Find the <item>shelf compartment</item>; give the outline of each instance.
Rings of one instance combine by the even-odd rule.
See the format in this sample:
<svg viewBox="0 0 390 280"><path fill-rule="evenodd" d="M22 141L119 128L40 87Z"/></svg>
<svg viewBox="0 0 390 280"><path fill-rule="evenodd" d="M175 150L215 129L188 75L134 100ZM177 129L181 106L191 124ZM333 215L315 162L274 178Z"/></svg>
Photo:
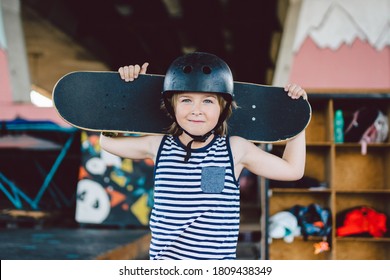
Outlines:
<svg viewBox="0 0 390 280"><path fill-rule="evenodd" d="M352 189L390 189L389 182L389 151L385 149L368 149L367 155L362 155L357 147L359 146L347 146L337 145L336 148L334 175L334 180L333 182L335 190Z"/></svg>
<svg viewBox="0 0 390 280"><path fill-rule="evenodd" d="M330 182L331 174L330 176L331 164L331 159L330 155L331 145L316 145L307 147L306 152L306 163L305 167L304 176L306 176L318 180L320 185L324 184L328 187L330 187ZM273 145L269 147L270 152L280 157L282 157L285 146L279 145ZM299 185L296 186L299 187Z"/></svg>
<svg viewBox="0 0 390 280"><path fill-rule="evenodd" d="M378 98L374 99L370 97L368 98L352 98L354 99L346 98L341 98L336 100L335 98L334 103L334 107L333 111L339 110L339 109L343 111L344 118L346 122L348 125L348 121L352 119L352 116L355 111L361 108L377 108L382 111L385 115L387 115L389 106L388 102L384 102L384 99L380 98ZM388 95L386 99L388 100Z"/></svg>
<svg viewBox="0 0 390 280"><path fill-rule="evenodd" d="M331 101L327 100L309 100L312 107L312 117L309 125L306 130L306 136L307 142L311 143L320 142L320 143L330 141L331 137L331 127L330 123Z"/></svg>
<svg viewBox="0 0 390 280"><path fill-rule="evenodd" d="M390 217L390 193L369 193L365 192L363 196L362 193L343 192L337 194L335 201L335 207L336 215L342 211L355 207L362 206L368 206L378 211L386 214Z"/></svg>
<svg viewBox="0 0 390 280"><path fill-rule="evenodd" d="M304 176L306 176L317 179L321 183L326 183L327 186L330 187L331 162L330 151L330 146L311 146L307 147L306 154L306 162Z"/></svg>
<svg viewBox="0 0 390 280"><path fill-rule="evenodd" d="M277 193L277 195L273 195L270 200L269 205L269 212L270 216L277 213L277 212L289 210L291 208L295 205L301 205L306 206L313 203L319 204L322 207L330 207L330 193L318 192L296 193L286 192L281 193Z"/></svg>

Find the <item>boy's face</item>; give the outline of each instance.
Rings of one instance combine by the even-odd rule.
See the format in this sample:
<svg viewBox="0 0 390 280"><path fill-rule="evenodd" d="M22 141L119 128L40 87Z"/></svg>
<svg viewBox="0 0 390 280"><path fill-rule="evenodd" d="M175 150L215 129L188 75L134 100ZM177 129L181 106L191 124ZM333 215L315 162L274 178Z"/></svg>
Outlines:
<svg viewBox="0 0 390 280"><path fill-rule="evenodd" d="M221 110L217 95L212 93L196 93L187 92L183 93L180 93L173 97L175 100L173 103L176 119L179 125L188 132L194 135L203 135L213 129L217 125Z"/></svg>

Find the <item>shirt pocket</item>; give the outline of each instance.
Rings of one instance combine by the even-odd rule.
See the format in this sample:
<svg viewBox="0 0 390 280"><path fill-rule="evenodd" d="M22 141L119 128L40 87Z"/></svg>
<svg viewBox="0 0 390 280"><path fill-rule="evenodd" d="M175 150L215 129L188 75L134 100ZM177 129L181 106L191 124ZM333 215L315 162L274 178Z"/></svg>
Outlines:
<svg viewBox="0 0 390 280"><path fill-rule="evenodd" d="M202 169L201 182L201 188L204 193L221 193L224 188L225 178L225 167L219 167L209 166L207 167L203 167Z"/></svg>

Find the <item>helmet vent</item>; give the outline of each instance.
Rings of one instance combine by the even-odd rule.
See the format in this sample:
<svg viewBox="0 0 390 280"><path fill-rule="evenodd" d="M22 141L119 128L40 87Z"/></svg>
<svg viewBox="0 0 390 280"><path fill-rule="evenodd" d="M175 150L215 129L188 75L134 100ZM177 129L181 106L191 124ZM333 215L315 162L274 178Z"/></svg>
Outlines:
<svg viewBox="0 0 390 280"><path fill-rule="evenodd" d="M202 69L203 73L206 74L210 74L212 70L211 69L209 66L203 66Z"/></svg>
<svg viewBox="0 0 390 280"><path fill-rule="evenodd" d="M183 68L183 72L186 74L190 74L188 73L192 72L192 66L188 65L187 65Z"/></svg>

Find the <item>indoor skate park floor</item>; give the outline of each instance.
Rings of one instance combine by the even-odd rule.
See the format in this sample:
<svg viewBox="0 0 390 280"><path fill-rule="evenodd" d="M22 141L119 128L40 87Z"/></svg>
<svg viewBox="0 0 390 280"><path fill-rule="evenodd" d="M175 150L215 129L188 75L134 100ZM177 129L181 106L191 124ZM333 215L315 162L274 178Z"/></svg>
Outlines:
<svg viewBox="0 0 390 280"><path fill-rule="evenodd" d="M15 211L1 211L0 216L0 260L92 260L96 259L107 260L144 260L149 259L150 231L148 227L123 227L115 226L109 227L95 226L80 224L64 219L56 219L55 223L47 219L38 219L25 211ZM259 259L259 242L247 242L248 236L244 237L240 236L237 248L237 259ZM14 213L9 216L10 212Z"/></svg>
<svg viewBox="0 0 390 280"><path fill-rule="evenodd" d="M0 260L66 260L113 259L147 259L150 239L150 235L148 229L101 229L79 228L49 228L45 229L23 228L17 228L13 229L0 229Z"/></svg>

